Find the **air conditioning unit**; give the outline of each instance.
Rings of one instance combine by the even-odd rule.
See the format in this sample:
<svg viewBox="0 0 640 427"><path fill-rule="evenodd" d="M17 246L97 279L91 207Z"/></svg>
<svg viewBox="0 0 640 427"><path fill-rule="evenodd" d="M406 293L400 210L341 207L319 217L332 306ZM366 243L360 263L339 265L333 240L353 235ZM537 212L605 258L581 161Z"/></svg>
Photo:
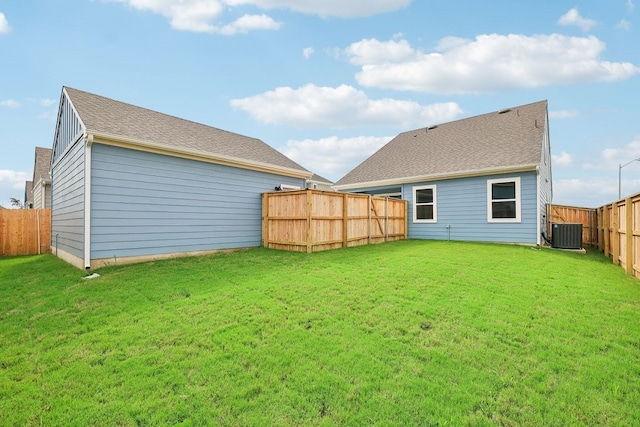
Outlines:
<svg viewBox="0 0 640 427"><path fill-rule="evenodd" d="M551 238L552 242L551 245L553 248L568 249L582 249L582 224L566 223L552 223L552 234Z"/></svg>

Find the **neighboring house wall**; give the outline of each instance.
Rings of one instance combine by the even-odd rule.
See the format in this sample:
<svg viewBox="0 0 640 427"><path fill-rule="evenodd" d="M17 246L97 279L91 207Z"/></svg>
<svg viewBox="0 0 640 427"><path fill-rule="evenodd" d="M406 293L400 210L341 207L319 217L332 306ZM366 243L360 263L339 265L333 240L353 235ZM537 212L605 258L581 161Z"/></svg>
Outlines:
<svg viewBox="0 0 640 427"><path fill-rule="evenodd" d="M403 184L399 185L403 199L408 200L408 230L409 238L443 240L477 241L538 244L537 209L538 176L535 171L521 173L485 176ZM520 177L520 222L489 222L488 217L488 194L487 181L493 179L514 178ZM414 187L427 187L432 185L435 190L435 222L414 222ZM354 191L376 194L394 193L399 186L359 189Z"/></svg>
<svg viewBox="0 0 640 427"><path fill-rule="evenodd" d="M33 190L33 208L51 208L51 187L50 183L41 180L38 184L34 185Z"/></svg>
<svg viewBox="0 0 640 427"><path fill-rule="evenodd" d="M261 193L283 184L304 187L305 180L263 172L110 146L96 143L92 146L91 187L91 258L92 260L260 246L261 242Z"/></svg>

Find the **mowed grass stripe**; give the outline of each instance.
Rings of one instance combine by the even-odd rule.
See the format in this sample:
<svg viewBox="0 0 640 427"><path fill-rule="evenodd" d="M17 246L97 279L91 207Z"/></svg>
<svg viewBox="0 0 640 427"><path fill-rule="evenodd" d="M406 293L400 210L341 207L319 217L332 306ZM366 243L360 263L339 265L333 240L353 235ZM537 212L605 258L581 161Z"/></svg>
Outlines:
<svg viewBox="0 0 640 427"><path fill-rule="evenodd" d="M404 241L307 255L261 249L100 269L98 279L82 280L84 273L51 256L0 259L0 339L0 416L7 425L413 425L637 425L640 398L640 284L595 251L584 255L519 246L431 241Z"/></svg>

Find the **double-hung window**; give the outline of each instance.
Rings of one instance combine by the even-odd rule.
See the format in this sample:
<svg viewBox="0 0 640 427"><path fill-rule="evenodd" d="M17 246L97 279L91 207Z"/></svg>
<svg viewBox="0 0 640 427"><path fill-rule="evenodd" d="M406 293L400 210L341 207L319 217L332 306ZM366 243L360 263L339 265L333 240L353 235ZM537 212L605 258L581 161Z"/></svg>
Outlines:
<svg viewBox="0 0 640 427"><path fill-rule="evenodd" d="M436 185L429 185L427 186L419 186L413 187L413 199L414 203L413 216L413 222L420 223L428 223L437 222L437 200Z"/></svg>
<svg viewBox="0 0 640 427"><path fill-rule="evenodd" d="M487 180L487 195L488 217L488 222L521 222L521 202L520 177L512 177L514 178L494 179Z"/></svg>

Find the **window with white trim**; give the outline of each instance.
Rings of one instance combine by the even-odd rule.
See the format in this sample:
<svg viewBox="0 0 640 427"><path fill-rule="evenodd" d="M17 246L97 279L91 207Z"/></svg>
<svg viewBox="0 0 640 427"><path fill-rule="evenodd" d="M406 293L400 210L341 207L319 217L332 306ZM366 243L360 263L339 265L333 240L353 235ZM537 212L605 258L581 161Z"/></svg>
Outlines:
<svg viewBox="0 0 640 427"><path fill-rule="evenodd" d="M419 186L413 187L413 222L420 223L432 223L437 222L437 200L436 185L429 185L427 186Z"/></svg>
<svg viewBox="0 0 640 427"><path fill-rule="evenodd" d="M514 178L493 179L487 180L487 198L488 222L521 222L521 200L520 177L512 177Z"/></svg>

